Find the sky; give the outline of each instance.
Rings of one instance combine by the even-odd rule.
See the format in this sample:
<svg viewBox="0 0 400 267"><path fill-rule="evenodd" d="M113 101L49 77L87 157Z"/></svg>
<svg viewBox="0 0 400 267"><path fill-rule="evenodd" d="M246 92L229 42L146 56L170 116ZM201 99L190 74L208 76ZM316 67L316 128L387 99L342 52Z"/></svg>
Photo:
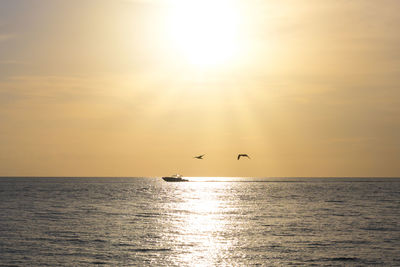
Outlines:
<svg viewBox="0 0 400 267"><path fill-rule="evenodd" d="M396 0L283 0L260 1L222 0L80 0L0 0L0 176L162 176L179 173L185 176L243 176L250 177L291 176L355 176L400 177L400 14L400 2ZM238 153L248 153L252 159L236 159ZM192 159L199 154L206 154L203 160Z"/></svg>

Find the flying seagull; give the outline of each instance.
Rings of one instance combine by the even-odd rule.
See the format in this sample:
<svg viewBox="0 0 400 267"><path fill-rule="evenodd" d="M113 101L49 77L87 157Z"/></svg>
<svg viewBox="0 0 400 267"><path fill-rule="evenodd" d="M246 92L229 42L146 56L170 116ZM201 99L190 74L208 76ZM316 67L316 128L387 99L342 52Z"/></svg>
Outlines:
<svg viewBox="0 0 400 267"><path fill-rule="evenodd" d="M246 154L238 154L237 159L238 160L242 157L246 157L250 159L250 157Z"/></svg>
<svg viewBox="0 0 400 267"><path fill-rule="evenodd" d="M203 155L204 156L206 155L204 154L202 155L201 155L193 157L193 158L198 159L203 159Z"/></svg>

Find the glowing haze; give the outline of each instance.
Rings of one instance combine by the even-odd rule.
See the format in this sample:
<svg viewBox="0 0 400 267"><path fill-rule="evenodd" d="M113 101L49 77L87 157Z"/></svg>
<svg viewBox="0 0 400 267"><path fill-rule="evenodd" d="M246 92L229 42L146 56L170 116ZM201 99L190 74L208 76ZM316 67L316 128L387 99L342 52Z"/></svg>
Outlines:
<svg viewBox="0 0 400 267"><path fill-rule="evenodd" d="M191 176L400 176L400 171L400 17L400 2L396 0L373 0L219 1L162 0L146 1L88 0L76 1L58 0L2 0L0 8L0 176L160 176L178 172ZM236 160L237 153L248 153L252 159ZM206 154L203 160L194 160L193 156Z"/></svg>

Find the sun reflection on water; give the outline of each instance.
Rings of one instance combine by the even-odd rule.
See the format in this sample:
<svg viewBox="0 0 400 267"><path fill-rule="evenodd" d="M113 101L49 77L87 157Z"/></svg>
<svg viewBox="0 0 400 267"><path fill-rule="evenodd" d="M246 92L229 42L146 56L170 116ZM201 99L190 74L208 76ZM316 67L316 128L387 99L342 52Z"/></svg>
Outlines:
<svg viewBox="0 0 400 267"><path fill-rule="evenodd" d="M226 211L226 205L225 200L221 198L221 183L187 183L176 185L176 192L181 201L170 204L170 209L174 210L174 214L171 214L172 221L170 227L175 227L176 232L169 238L174 238L173 242L176 250L182 250L174 261L180 265L185 264L199 266L213 266L226 262L224 255L228 255L227 251L232 247L232 241L224 237L224 233L228 230L230 222L224 214Z"/></svg>

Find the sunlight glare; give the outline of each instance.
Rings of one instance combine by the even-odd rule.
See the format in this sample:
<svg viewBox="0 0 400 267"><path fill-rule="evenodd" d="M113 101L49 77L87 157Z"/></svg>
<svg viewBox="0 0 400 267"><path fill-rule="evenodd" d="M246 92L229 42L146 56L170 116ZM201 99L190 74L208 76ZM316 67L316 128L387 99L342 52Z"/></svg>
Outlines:
<svg viewBox="0 0 400 267"><path fill-rule="evenodd" d="M171 37L174 45L190 64L202 66L224 64L233 59L238 50L238 41L239 16L237 7L235 5L235 1L217 0L213 1L207 0L200 1L194 0L187 0L185 1L178 1L174 6L171 15Z"/></svg>

